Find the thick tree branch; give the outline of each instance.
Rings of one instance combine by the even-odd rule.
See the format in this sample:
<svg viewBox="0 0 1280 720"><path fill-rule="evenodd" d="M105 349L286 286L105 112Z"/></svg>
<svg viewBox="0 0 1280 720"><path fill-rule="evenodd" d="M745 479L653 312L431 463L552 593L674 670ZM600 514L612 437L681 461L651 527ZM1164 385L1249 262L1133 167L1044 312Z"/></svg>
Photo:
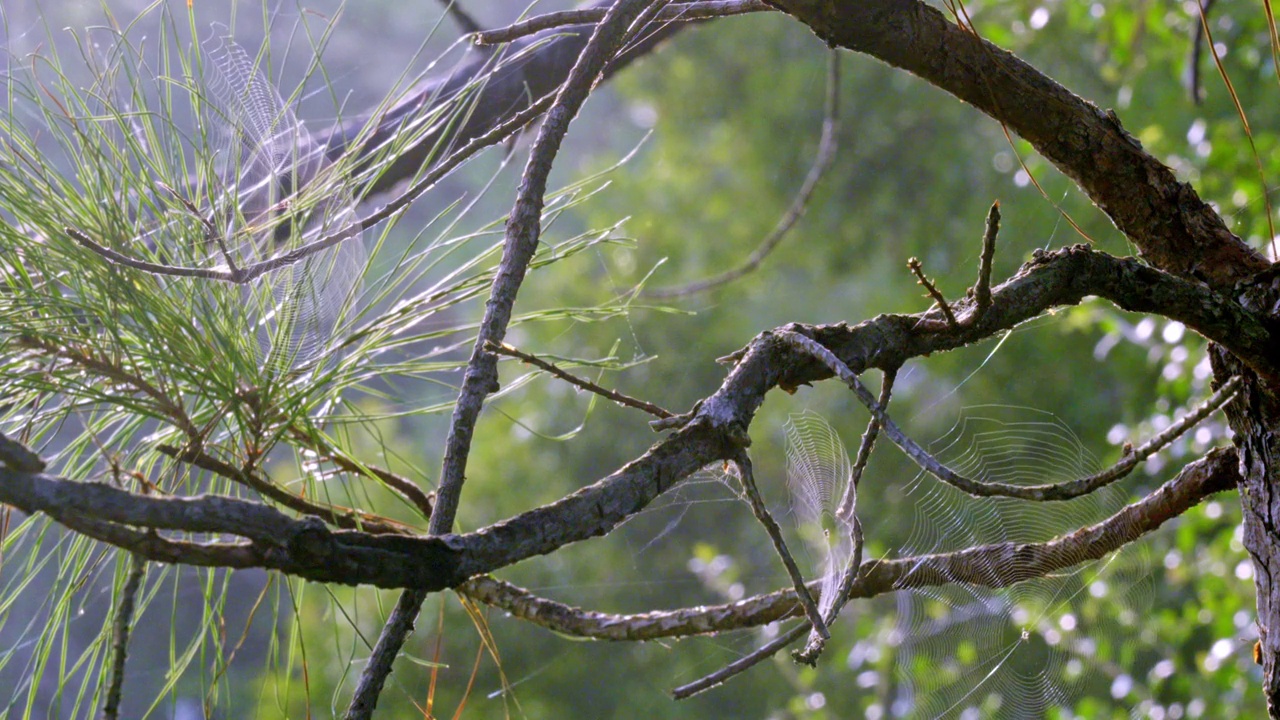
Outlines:
<svg viewBox="0 0 1280 720"><path fill-rule="evenodd" d="M233 498L207 495L191 498L157 497L135 494L102 483L78 482L40 473L26 473L0 468L0 502L30 513L42 512L72 529L155 561L213 567L273 569L319 582L437 590L456 585L466 579L457 575L457 552L453 545L455 537L441 538L330 530L316 517L295 520L265 505ZM185 533L241 536L249 541L200 543L163 537L152 531L180 531Z"/></svg>
<svg viewBox="0 0 1280 720"><path fill-rule="evenodd" d="M1028 140L1035 149L1073 179L1136 245L1151 263L1181 277L1201 279L1221 290L1268 267L1268 261L1232 234L1215 211L1187 184L1179 182L1169 168L1144 151L1136 139L1122 128L1117 117L1076 95L1010 53L947 20L942 13L918 0L774 0L773 4L803 22L828 43L867 54L916 75L978 108Z"/></svg>
<svg viewBox="0 0 1280 720"><path fill-rule="evenodd" d="M462 537L423 538L379 536L347 531L320 533L264 506L223 498L168 499L140 498L112 488L68 481L55 497L31 490L21 495L16 477L33 482L48 476L7 471L0 475L0 501L31 511L46 511L61 521L68 507L91 517L149 528L238 534L276 552L275 556L256 547L242 548L225 566L245 567L247 552L261 552L267 560L247 563L334 582L375 584L384 587L451 587L465 579L607 533L703 466L734 457L748 437L746 431L767 392L776 387L795 387L831 377L831 370L806 352L799 351L773 333L764 333L737 355L735 366L720 388L676 432L615 473L560 500ZM1200 284L1181 280L1128 259L1116 259L1080 246L1038 256L1015 276L992 291L992 304L977 323L951 330L936 311L915 315L882 315L859 325L789 326L784 330L809 336L832 352L855 374L870 367L897 368L909 359L960 347L1005 330L1057 306L1075 304L1088 295L1100 295L1129 310L1160 310L1226 345L1238 357L1268 363L1280 353L1267 354L1272 340L1252 316ZM277 551L281 540L301 533L337 553L352 552L342 571L333 562L324 573L296 561L284 562ZM376 557L365 570L355 557L383 541L421 550ZM113 508L126 512L124 497L154 509L121 515L90 514ZM150 559L172 562L188 560L171 554L160 557L142 553ZM136 539L125 544L94 534L101 539L133 550ZM210 507L219 507L233 514L209 515ZM157 503L177 503L160 514Z"/></svg>
<svg viewBox="0 0 1280 720"><path fill-rule="evenodd" d="M291 492L256 472L244 470L218 459L202 449L192 448L181 449L162 444L156 448L160 453L179 461L213 473L237 483L280 505L304 514L314 515L335 526L347 529L358 529L374 534L408 534L412 531L409 527L395 521L356 509L314 502Z"/></svg>
<svg viewBox="0 0 1280 720"><path fill-rule="evenodd" d="M438 587L457 584L457 575L449 579L449 567L457 556L472 553L485 532L441 538L406 538L328 531L314 520L294 521L255 503L225 498L173 499L134 495L103 484L74 482L40 474L0 469L0 501L28 512L43 511L70 528L159 562L235 568L263 567L323 582L372 584L381 587ZM847 599L871 597L898 589L962 582L998 588L1105 556L1189 509L1209 494L1233 489L1240 478L1235 448L1221 448L1192 463L1155 492L1097 524L1044 543L1000 543L935 555L866 562L847 592ZM467 582L459 591L537 624L572 635L611 640L640 640L719 632L764 624L797 614L799 607L794 590L787 589L725 605L624 616L587 612L535 596L500 581L479 577ZM153 527L200 525L207 531L257 536L253 542L200 544L173 540L127 528L117 523L146 523Z"/></svg>
<svg viewBox="0 0 1280 720"><path fill-rule="evenodd" d="M1239 479L1235 449L1222 447L1191 463L1153 493L1099 523L1042 543L1000 543L935 555L864 561L862 571L846 590L845 600L873 597L907 587L923 587L962 582L996 588L1063 570L1084 561L1101 558L1192 508L1210 494L1232 490ZM481 575L466 582L458 591L534 624L570 636L613 641L639 641L710 634L754 627L801 614L795 590L788 588L727 604L625 615L584 610L544 598L497 579ZM819 581L807 586L816 595L821 590Z"/></svg>

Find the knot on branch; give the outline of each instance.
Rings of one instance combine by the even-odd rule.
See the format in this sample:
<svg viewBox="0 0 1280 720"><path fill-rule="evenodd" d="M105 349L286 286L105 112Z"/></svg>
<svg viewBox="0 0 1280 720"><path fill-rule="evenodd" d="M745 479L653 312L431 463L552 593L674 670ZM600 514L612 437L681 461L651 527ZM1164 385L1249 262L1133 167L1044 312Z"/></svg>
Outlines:
<svg viewBox="0 0 1280 720"><path fill-rule="evenodd" d="M336 545L332 534L321 518L309 516L297 524L286 545L289 554L300 563L307 566L319 566L329 563L336 553Z"/></svg>

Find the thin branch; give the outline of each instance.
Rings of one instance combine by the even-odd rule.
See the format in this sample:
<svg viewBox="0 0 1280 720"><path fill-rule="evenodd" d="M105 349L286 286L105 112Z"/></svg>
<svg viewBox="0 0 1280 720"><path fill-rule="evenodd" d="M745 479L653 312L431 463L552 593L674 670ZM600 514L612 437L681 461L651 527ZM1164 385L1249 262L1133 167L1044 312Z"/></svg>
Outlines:
<svg viewBox="0 0 1280 720"><path fill-rule="evenodd" d="M992 204L987 216L980 260L979 276L974 291L976 310L971 323L977 323L990 307L992 302L990 286L993 261L1000 220L999 200Z"/></svg>
<svg viewBox="0 0 1280 720"><path fill-rule="evenodd" d="M851 472L850 480L844 496L841 500L837 514L840 517L852 518L855 507L858 487L879 435L880 423L873 415L868 421L867 427L861 438L859 448ZM878 403L881 408L888 408L898 370L892 367L883 371L882 382Z"/></svg>
<svg viewBox="0 0 1280 720"><path fill-rule="evenodd" d="M765 645L718 670L691 683L675 688L672 692L673 698L677 700L685 699L715 687L769 658L804 635L810 628L809 623L802 623L793 627Z"/></svg>
<svg viewBox="0 0 1280 720"><path fill-rule="evenodd" d="M229 281L234 283L239 273L233 275L230 270L215 268L196 268L168 265L140 260L121 254L94 241L83 232L73 227L65 227L64 232L83 247L101 256L112 263L144 271L153 274Z"/></svg>
<svg viewBox="0 0 1280 720"><path fill-rule="evenodd" d="M77 243L111 262L154 274L214 280L236 284L246 284L268 273L297 263L315 254L359 235L356 229L364 231L402 211L450 172L481 150L501 142L530 123L550 107L555 96L549 93L525 109L453 152L397 197L363 218L356 224L344 227L331 234L274 257L238 269L226 268L202 268L164 265L135 259L105 247L90 238L83 231L68 227L63 230Z"/></svg>
<svg viewBox="0 0 1280 720"><path fill-rule="evenodd" d="M461 5L460 0L439 0L445 7L446 12L455 20L461 28L464 34L471 34L483 32L483 28Z"/></svg>
<svg viewBox="0 0 1280 720"><path fill-rule="evenodd" d="M806 586L801 573L783 538L779 527L770 514L754 480L752 464L747 453L743 451L732 460L738 471L738 476L754 515L766 531L793 584L805 613L814 631L825 638L829 638L830 634L815 601Z"/></svg>
<svg viewBox="0 0 1280 720"><path fill-rule="evenodd" d="M1203 94L1200 67L1200 61L1204 43L1204 22L1194 22L1192 32L1186 79L1187 90L1193 103L1198 106L1203 102ZM1199 14L1203 17L1207 18L1216 0L1201 0L1199 7Z"/></svg>
<svg viewBox="0 0 1280 720"><path fill-rule="evenodd" d="M269 479L262 477L257 472L243 470L212 456L202 449L189 447L184 449L162 444L156 447L157 451L176 460L201 468L251 489L264 497L292 510L321 518L328 523L341 528L366 531L372 534L411 534L410 528L393 520L359 510L340 506L316 503L290 492Z"/></svg>
<svg viewBox="0 0 1280 720"><path fill-rule="evenodd" d="M651 7L660 8L667 0L618 0L596 27L555 98L533 144L506 230L503 254L451 419L440 482L428 532L434 536L450 532L459 503L475 425L486 398L497 389L496 356L484 349L489 342L500 343L504 338L516 297L539 242L541 215L548 176L567 129L608 63L623 45L631 24ZM405 591L384 627L366 665L345 716L346 720L366 720L371 716L386 679L427 593L421 590Z"/></svg>
<svg viewBox="0 0 1280 720"><path fill-rule="evenodd" d="M320 459L332 462L342 470L364 476L372 476L400 495L420 512L423 518L430 518L433 511L433 495L425 492L413 481L383 468L357 461L317 433L310 433L296 426L291 428L291 435L299 443L317 453Z"/></svg>
<svg viewBox="0 0 1280 720"><path fill-rule="evenodd" d="M784 596L792 600L784 611L766 623L799 612L794 590L778 591L723 605L693 607L633 614L614 614L577 608L537 595L525 589L487 575L472 578L455 590L461 594L499 609L512 616L566 636L618 642L641 641L712 634L747 627L759 622L743 623L742 618L762 619L769 612L783 607L778 599ZM810 592L819 592L818 582L810 583Z"/></svg>
<svg viewBox="0 0 1280 720"><path fill-rule="evenodd" d="M831 50L828 68L826 101L820 142L813 162L800 188L786 212L772 231L752 253L744 263L733 269L706 279L679 286L644 291L645 295L656 298L666 298L686 296L723 286L755 271L775 248L781 243L804 214L818 184L831 166L837 152L840 119L839 114L839 51Z"/></svg>
<svg viewBox="0 0 1280 720"><path fill-rule="evenodd" d="M189 214L196 218L205 228L205 242L214 242L221 251L230 271L234 273L238 271L233 254L228 247L223 233L219 232L211 219L201 214L196 206L189 200L172 187L162 182L157 182L158 186L169 194L182 204Z"/></svg>
<svg viewBox="0 0 1280 720"><path fill-rule="evenodd" d="M926 276L923 271L921 263L915 256L908 260L908 267L918 279L918 284L922 285L940 308L946 319L948 327L955 329L959 329L959 324L944 296Z"/></svg>
<svg viewBox="0 0 1280 720"><path fill-rule="evenodd" d="M136 605L136 598L146 571L146 561L135 554L130 554L128 575L122 590L112 623L112 658L109 673L109 677L102 714L103 720L117 720L119 713L130 632Z"/></svg>
<svg viewBox="0 0 1280 720"><path fill-rule="evenodd" d="M198 438L200 430L190 418L182 404L139 375L109 361L95 357L88 352L76 349L70 346L63 346L29 335L20 335L15 342L20 346L39 351L48 356L65 359L108 380L131 387L154 401L156 408L189 438Z"/></svg>
<svg viewBox="0 0 1280 720"><path fill-rule="evenodd" d="M921 468L945 483L976 497L1008 497L1039 502L1064 501L1090 493L1127 475L1141 462L1163 448L1231 399L1240 385L1240 377L1233 377L1198 408L1150 439L1135 451L1129 448L1121 460L1107 470L1085 477L1060 483L1036 485L1018 485L1007 483L977 481L958 474L930 454L902 431L891 419L853 372L829 350L810 338L795 332L788 331L778 334L782 340L813 355L849 386L882 426L886 435Z"/></svg>
<svg viewBox="0 0 1280 720"><path fill-rule="evenodd" d="M865 545L862 525L856 514L850 517L852 552L849 563L843 571L841 582L837 591L837 596L828 612L826 620L829 625L834 624L846 602L850 592L861 571ZM805 647L793 653L795 662L813 667L825 647L826 639L812 631Z"/></svg>
<svg viewBox="0 0 1280 720"><path fill-rule="evenodd" d="M476 33L473 41L478 45L490 45L508 42L549 29L600 22L604 18L607 8L592 8L548 13L530 18L505 27ZM761 0L700 0L702 1L673 3L657 14L655 20L661 22L702 20L749 13L771 11L776 10Z"/></svg>
<svg viewBox="0 0 1280 720"><path fill-rule="evenodd" d="M673 418L673 413L651 403L634 398L613 390L606 389L595 383L575 376L560 368L531 354L526 353L506 343L489 343L484 347L490 352L516 358L535 366L575 386L606 398L623 406L635 408L660 418Z"/></svg>
<svg viewBox="0 0 1280 720"><path fill-rule="evenodd" d="M864 546L863 528L856 513L857 490L879 433L881 423L873 416L869 420L851 470L849 484L837 510L837 517L846 519L850 525L850 536L852 551L848 564L842 571L837 597L829 609L825 619L829 626L836 621L861 568ZM825 646L825 639L816 633L811 633L805 647L793 655L796 662L814 667ZM897 369L891 368L884 372L878 403L883 409L888 407L897 373Z"/></svg>

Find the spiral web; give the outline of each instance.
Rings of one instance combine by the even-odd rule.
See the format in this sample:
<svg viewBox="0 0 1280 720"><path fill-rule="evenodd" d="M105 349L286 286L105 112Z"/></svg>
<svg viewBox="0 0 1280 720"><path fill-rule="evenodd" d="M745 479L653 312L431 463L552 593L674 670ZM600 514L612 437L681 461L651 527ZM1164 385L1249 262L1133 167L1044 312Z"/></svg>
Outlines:
<svg viewBox="0 0 1280 720"><path fill-rule="evenodd" d="M829 618L837 596L840 580L854 553L852 518L854 495L850 496L850 505L842 510L840 506L849 488L852 468L847 451L838 434L821 415L807 411L791 415L784 428L787 440L787 476L793 509L801 535L817 559L815 573L821 573L821 593L817 607L824 618Z"/></svg>
<svg viewBox="0 0 1280 720"><path fill-rule="evenodd" d="M1120 627L1136 625L1149 601L1150 582L1143 548L1134 546L1099 560L1086 560L1052 576L1029 579L999 590L959 581L942 587L904 590L897 595L898 617L890 639L896 647L895 672L898 682L889 710L892 717L1020 720L1071 715L1068 709L1083 695L1107 698L1114 668L1094 660L1099 638L1121 635ZM908 488L916 520L901 555L923 555L1000 542L1041 542L1105 518L1124 505L1125 496L1113 486L1068 502L1038 503L1002 498L973 498L928 476L918 476ZM932 448L939 459L963 475L982 480L1021 484L1060 482L1099 470L1097 460L1055 415L1033 409L995 405L966 408L952 429ZM1105 618L1092 611L1102 599L1109 609ZM991 567L992 580L1006 573L1007 569Z"/></svg>
<svg viewBox="0 0 1280 720"><path fill-rule="evenodd" d="M330 340L341 327L361 290L366 259L353 195L323 151L241 46L225 36L210 44L207 87L213 106L207 116L217 130L215 159L225 192L220 213L230 260L243 267L276 257L306 244L336 234L345 234L345 240L302 260L268 272L249 285L244 293L245 311L263 361L272 369L288 369L324 356Z"/></svg>

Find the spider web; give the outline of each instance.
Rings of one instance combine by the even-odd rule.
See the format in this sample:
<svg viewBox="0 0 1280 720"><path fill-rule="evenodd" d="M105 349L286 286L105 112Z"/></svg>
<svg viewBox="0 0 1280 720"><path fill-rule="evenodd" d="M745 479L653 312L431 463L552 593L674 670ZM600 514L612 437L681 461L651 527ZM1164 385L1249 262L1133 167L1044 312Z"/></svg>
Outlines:
<svg viewBox="0 0 1280 720"><path fill-rule="evenodd" d="M1031 719L1067 711L1083 695L1105 698L1114 679L1111 665L1093 659L1101 637L1128 634L1151 602L1145 550L1139 545L1098 560L1086 560L1059 573L996 589L959 581L946 586L905 590L897 595L898 615L891 637L897 686L888 709L891 717ZM1033 503L1004 498L974 498L921 474L906 488L915 512L913 530L899 553L905 556L945 552L991 543L1041 542L1104 519L1124 505L1125 495L1113 486L1068 502ZM956 423L932 448L938 458L963 475L985 481L1024 484L1057 482L1087 475L1099 469L1099 463L1070 429L1052 413L1023 407L984 405L965 408ZM1105 599L1106 617L1090 611ZM990 567L993 582L1005 569Z"/></svg>
<svg viewBox="0 0 1280 720"><path fill-rule="evenodd" d="M839 435L821 415L807 411L791 416L785 426L787 441L787 478L800 534L818 560L815 571L821 575L821 593L817 607L824 618L828 618L837 598L841 576L854 554L852 516L857 497L850 492L848 507L840 507L850 487L852 465L848 453Z"/></svg>
<svg viewBox="0 0 1280 720"><path fill-rule="evenodd" d="M242 267L278 256L312 242L341 232L345 240L298 262L272 270L253 282L245 292L245 309L264 361L275 370L293 367L321 356L360 292L366 259L352 192L292 110L242 47L226 36L210 43L208 89L215 106L208 114L211 125L218 129L216 157L226 194L220 207L230 259Z"/></svg>

